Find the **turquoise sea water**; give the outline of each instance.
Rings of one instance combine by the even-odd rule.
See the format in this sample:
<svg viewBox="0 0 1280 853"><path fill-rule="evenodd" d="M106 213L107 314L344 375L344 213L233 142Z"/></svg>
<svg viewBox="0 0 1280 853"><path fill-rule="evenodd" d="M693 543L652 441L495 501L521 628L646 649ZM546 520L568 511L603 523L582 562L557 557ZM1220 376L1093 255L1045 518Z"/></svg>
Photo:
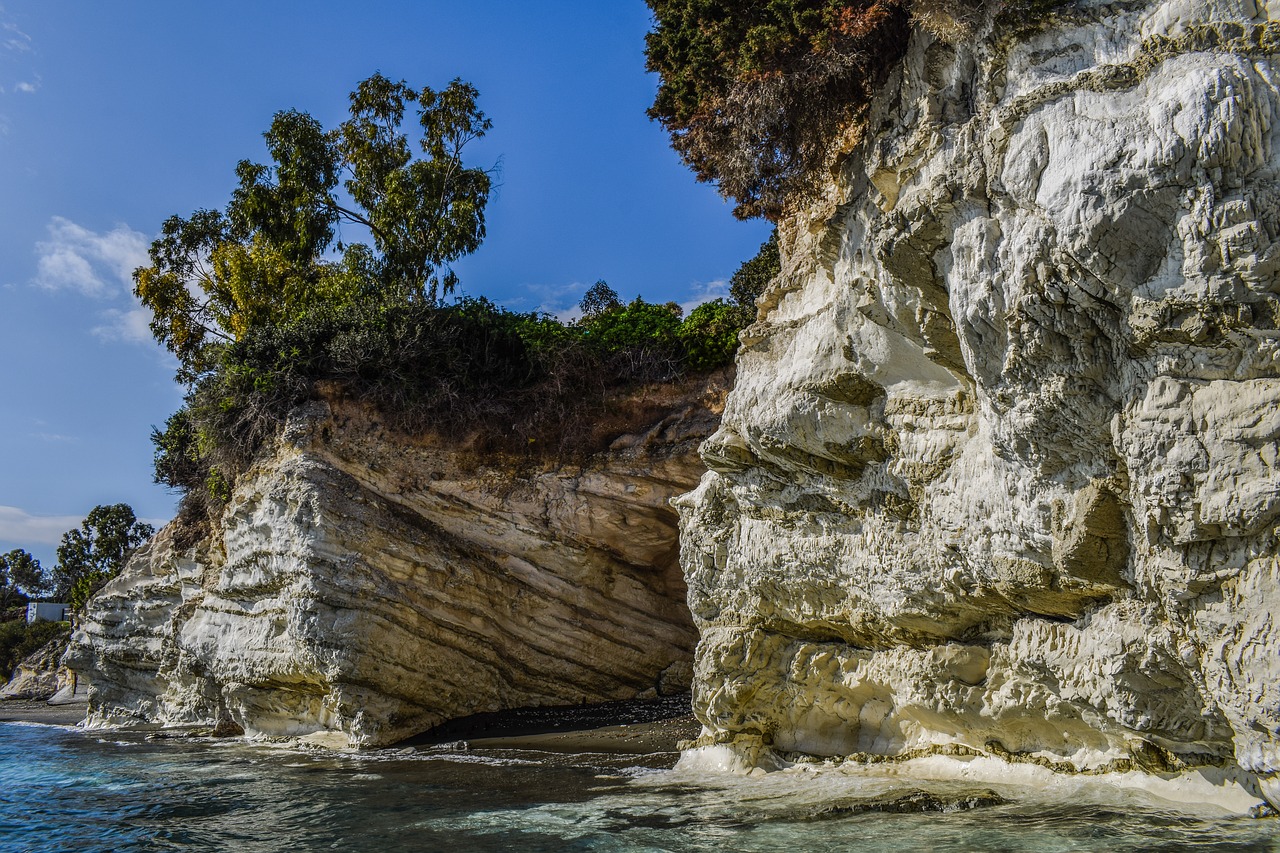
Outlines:
<svg viewBox="0 0 1280 853"><path fill-rule="evenodd" d="M1083 797L1061 804L943 784L930 785L774 774L759 779L670 771L674 755L623 756L429 747L408 755L389 750L352 756L233 742L147 741L142 736L19 724L0 724L0 851L377 851L701 851L878 851L945 850L998 851L1280 851L1280 821L1198 816L1105 797Z"/></svg>

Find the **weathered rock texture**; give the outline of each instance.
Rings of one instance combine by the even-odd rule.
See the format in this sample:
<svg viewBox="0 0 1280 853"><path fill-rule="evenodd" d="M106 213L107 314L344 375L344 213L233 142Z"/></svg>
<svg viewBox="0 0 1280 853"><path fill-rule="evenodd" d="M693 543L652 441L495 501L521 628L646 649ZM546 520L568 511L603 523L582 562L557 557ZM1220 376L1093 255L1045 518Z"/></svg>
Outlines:
<svg viewBox="0 0 1280 853"><path fill-rule="evenodd" d="M688 690L695 640L678 561L677 519L669 498L693 486L704 470L696 446L716 429L728 380L722 375L682 397L669 399L668 416L643 434L624 436L585 466L524 471L475 466L459 449L391 434L354 405L316 404L290 421L276 452L242 478L211 542L186 553L174 547L173 530L166 528L92 602L66 660L90 682L90 723L154 722L241 725L249 734L292 735L339 732L353 745L385 745L460 716L518 707L574 704Z"/></svg>
<svg viewBox="0 0 1280 853"><path fill-rule="evenodd" d="M74 675L60 664L67 647L67 638L65 634L47 643L18 664L10 679L0 690L0 699L50 699L65 688L74 684Z"/></svg>
<svg viewBox="0 0 1280 853"><path fill-rule="evenodd" d="M702 743L735 743L749 761L763 748L828 755L961 749L1029 758L1067 769L1233 765L1254 773L1273 803L1280 799L1280 565L1280 60L1280 6L1249 1L1075 3L1040 21L1004 21L955 48L920 35L873 110L867 137L831 191L833 199L783 223L784 272L759 302L721 429L702 449L711 470L681 501L684 569L701 638L696 664L694 709L706 727Z"/></svg>

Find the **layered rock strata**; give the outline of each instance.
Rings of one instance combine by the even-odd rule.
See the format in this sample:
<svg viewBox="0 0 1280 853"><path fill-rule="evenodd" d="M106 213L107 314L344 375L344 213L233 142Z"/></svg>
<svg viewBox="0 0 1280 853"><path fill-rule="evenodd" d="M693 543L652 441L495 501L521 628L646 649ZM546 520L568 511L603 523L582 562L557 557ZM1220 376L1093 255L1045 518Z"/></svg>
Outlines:
<svg viewBox="0 0 1280 853"><path fill-rule="evenodd" d="M575 704L687 691L695 640L678 561L676 515L668 500L696 483L703 470L696 446L715 430L728 379L721 375L688 393L665 400L666 416L580 466L501 468L451 446L390 433L367 412L344 403L316 404L292 418L276 451L241 478L212 538L195 550L175 548L174 530L166 528L91 603L66 660L90 685L90 722L100 724L139 722L240 725L251 735L329 735L325 742L364 746L388 744L457 717L518 707Z"/></svg>
<svg viewBox="0 0 1280 853"><path fill-rule="evenodd" d="M783 273L761 299L758 321L748 331L722 426L701 451L711 471L681 500L683 565L699 630L694 702L707 744L731 745L747 765L779 752L905 756L939 751L1002 756L1072 771L1241 767L1274 804L1280 797L1280 562L1280 6L1249 1L1074 3L1036 22L1001 20L954 47L919 33L871 112L866 136L823 201L782 223Z"/></svg>

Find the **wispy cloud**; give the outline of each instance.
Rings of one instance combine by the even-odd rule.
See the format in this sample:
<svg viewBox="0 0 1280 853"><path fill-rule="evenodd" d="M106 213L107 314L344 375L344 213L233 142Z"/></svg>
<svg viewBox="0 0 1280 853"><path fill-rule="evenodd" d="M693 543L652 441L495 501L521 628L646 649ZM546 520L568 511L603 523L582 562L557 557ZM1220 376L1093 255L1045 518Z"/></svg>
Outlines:
<svg viewBox="0 0 1280 853"><path fill-rule="evenodd" d="M107 232L96 232L62 217L53 217L48 226L48 239L36 243L37 271L32 284L52 292L67 291L107 303L99 312L99 322L90 331L100 341L150 345L153 341L149 326L152 316L150 311L136 304L131 296L133 270L147 263L148 237L122 224Z"/></svg>
<svg viewBox="0 0 1280 853"><path fill-rule="evenodd" d="M152 342L153 338L149 325L152 315L146 308L136 307L128 310L108 309L102 313L103 323L92 328L93 335L103 341L146 344Z"/></svg>
<svg viewBox="0 0 1280 853"><path fill-rule="evenodd" d="M0 505L0 540L24 544L32 547L40 545L57 545L65 532L78 527L83 520L83 516L35 516L17 507Z"/></svg>
<svg viewBox="0 0 1280 853"><path fill-rule="evenodd" d="M525 286L526 296L504 300L504 304L510 309L518 311L533 311L549 314L564 322L571 321L580 315L578 304L589 285L579 282L565 284L530 284Z"/></svg>
<svg viewBox="0 0 1280 853"><path fill-rule="evenodd" d="M42 546L56 546L61 542L63 534L71 530L79 528L85 518L81 515L41 516L31 514L18 507L0 505L0 541L15 543L20 547L32 549ZM157 529L167 524L170 519L164 518L143 518L137 520L151 525Z"/></svg>
<svg viewBox="0 0 1280 853"><path fill-rule="evenodd" d="M529 305L536 305L534 310L552 315L562 322L571 322L580 318L582 313L579 304L589 285L580 281L561 285L526 285L529 296L508 301L508 307L517 310L529 310ZM695 282L690 287L686 298L678 302L685 314L702 304L720 298L729 298L729 283L726 279L708 282ZM627 302L632 297L626 294L619 294L622 301Z"/></svg>
<svg viewBox="0 0 1280 853"><path fill-rule="evenodd" d="M15 91L29 94L35 93L39 88L40 84L38 80L35 83L23 81L15 84L14 89Z"/></svg>
<svg viewBox="0 0 1280 853"><path fill-rule="evenodd" d="M147 261L147 237L123 224L106 233L94 232L62 217L54 217L48 227L49 239L36 244L35 250L38 256L35 284L49 290L73 290L92 297L111 297L129 289L133 271Z"/></svg>
<svg viewBox="0 0 1280 853"><path fill-rule="evenodd" d="M702 283L695 283L692 289L693 293L688 300L679 303L686 314L698 306L716 299L729 297L729 282L725 280L717 280L712 282Z"/></svg>
<svg viewBox="0 0 1280 853"><path fill-rule="evenodd" d="M18 53L25 53L32 51L32 38L20 29L16 24L9 20L0 20L0 45L7 51ZM4 9L0 6L0 15L4 15Z"/></svg>
<svg viewBox="0 0 1280 853"><path fill-rule="evenodd" d="M77 443L81 440L79 437L47 432L39 432L28 434L32 437L48 443L58 444Z"/></svg>

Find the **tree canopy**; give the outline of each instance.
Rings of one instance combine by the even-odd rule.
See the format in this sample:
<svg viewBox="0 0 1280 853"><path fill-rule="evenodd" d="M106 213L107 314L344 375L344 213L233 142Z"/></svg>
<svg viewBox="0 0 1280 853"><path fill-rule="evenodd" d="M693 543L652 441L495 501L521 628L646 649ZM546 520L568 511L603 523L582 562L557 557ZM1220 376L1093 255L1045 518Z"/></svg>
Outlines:
<svg viewBox="0 0 1280 853"><path fill-rule="evenodd" d="M491 129L491 122L477 106L478 91L457 79L441 90L417 89L377 74L361 82L350 96L350 118L329 132L307 112L279 111L264 135L270 164L242 160L235 169L238 184L225 211L201 209L186 218L170 216L149 251L150 264L135 271L135 295L153 312L152 333L180 359L180 378L190 383L213 366L218 346L240 339L251 329L286 321L317 304L340 305L362 298L434 302L454 289L457 279L448 265L478 248L485 235L485 208L492 183L491 171L464 164L463 149ZM416 129L404 128L409 110L416 114ZM343 225L368 242L343 238Z"/></svg>
<svg viewBox="0 0 1280 853"><path fill-rule="evenodd" d="M58 563L51 575L55 598L66 601L77 608L104 582L119 573L131 555L155 533L151 525L138 521L129 504L120 503L111 505L100 505L91 510L79 528L65 533L57 550Z"/></svg>
<svg viewBox="0 0 1280 853"><path fill-rule="evenodd" d="M25 550L15 549L0 556L0 607L7 608L31 598L40 598L49 592L48 579L38 559Z"/></svg>
<svg viewBox="0 0 1280 853"><path fill-rule="evenodd" d="M603 280L597 280L585 293L579 304L579 307L584 319L590 319L623 306L616 291Z"/></svg>
<svg viewBox="0 0 1280 853"><path fill-rule="evenodd" d="M734 301L754 315L755 302L769 284L781 271L781 257L775 230L754 257L744 262L732 276L729 284L730 294Z"/></svg>

